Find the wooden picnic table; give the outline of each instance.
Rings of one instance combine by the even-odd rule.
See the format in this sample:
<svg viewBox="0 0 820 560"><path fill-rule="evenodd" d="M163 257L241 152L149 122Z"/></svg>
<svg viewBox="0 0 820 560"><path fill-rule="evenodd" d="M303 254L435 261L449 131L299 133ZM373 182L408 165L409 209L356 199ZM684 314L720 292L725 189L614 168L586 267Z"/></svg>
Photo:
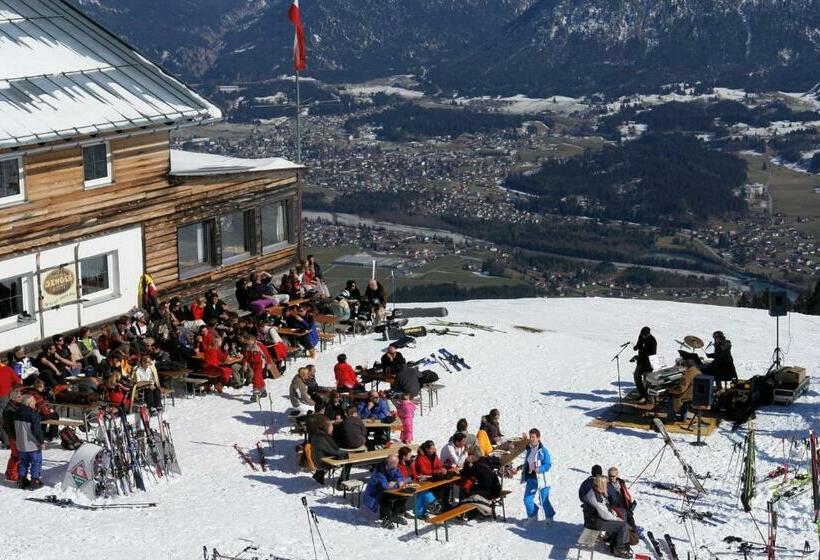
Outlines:
<svg viewBox="0 0 820 560"><path fill-rule="evenodd" d="M414 522L414 530L417 537L418 535L418 519L415 512L415 504L418 494L437 488L454 484L460 482L463 478L458 474L452 473L444 479L438 480L433 480L429 479L411 483L399 488L384 491L387 493L397 496L413 497L413 505L412 509Z"/></svg>
<svg viewBox="0 0 820 560"><path fill-rule="evenodd" d="M51 402L45 402L47 406L59 414L60 417L65 418L81 420L84 426L86 434L90 433L89 424L89 414L96 411L100 408L100 404L78 404ZM61 410L65 412L65 414L61 414Z"/></svg>
<svg viewBox="0 0 820 560"><path fill-rule="evenodd" d="M369 418L367 419L363 419L363 422L367 430L386 429L393 431L401 431L402 427L401 421L397 420L393 422L387 423L382 421L378 419Z"/></svg>
<svg viewBox="0 0 820 560"><path fill-rule="evenodd" d="M510 438L500 445L495 448L492 454L495 456L499 457L502 467L509 465L524 452L528 443L527 439L519 437Z"/></svg>
<svg viewBox="0 0 820 560"><path fill-rule="evenodd" d="M396 454L398 449L393 447L358 453L352 453L345 459L341 459L325 457L323 461L333 469L342 467L346 465L357 466L365 466L378 463L382 461L392 454ZM419 444L410 444L408 445L414 453L418 449Z"/></svg>
<svg viewBox="0 0 820 560"><path fill-rule="evenodd" d="M314 321L322 326L322 332L326 332L327 327L330 325L334 325L340 320L336 316L328 314L321 314L314 317Z"/></svg>
<svg viewBox="0 0 820 560"><path fill-rule="evenodd" d="M280 336L295 336L299 337L307 335L308 331L297 329L285 327L280 327L276 329Z"/></svg>

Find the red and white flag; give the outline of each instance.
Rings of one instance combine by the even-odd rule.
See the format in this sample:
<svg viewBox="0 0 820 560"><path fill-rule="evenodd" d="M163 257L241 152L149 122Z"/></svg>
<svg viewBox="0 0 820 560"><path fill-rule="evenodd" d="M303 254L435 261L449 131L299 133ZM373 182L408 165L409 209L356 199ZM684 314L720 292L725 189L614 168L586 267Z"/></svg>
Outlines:
<svg viewBox="0 0 820 560"><path fill-rule="evenodd" d="M293 53L293 60L295 71L303 71L306 67L306 52L304 35L299 6L299 0L293 0L288 12L288 17L294 26L295 30Z"/></svg>

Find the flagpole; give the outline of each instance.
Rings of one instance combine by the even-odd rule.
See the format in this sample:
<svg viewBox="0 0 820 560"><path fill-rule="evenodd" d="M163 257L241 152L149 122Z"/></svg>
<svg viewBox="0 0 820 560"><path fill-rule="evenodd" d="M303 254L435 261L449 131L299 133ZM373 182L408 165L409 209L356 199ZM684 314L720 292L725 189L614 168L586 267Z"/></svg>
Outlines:
<svg viewBox="0 0 820 560"><path fill-rule="evenodd" d="M301 118L300 95L299 72L297 69L295 73L296 101L296 163L301 165Z"/></svg>

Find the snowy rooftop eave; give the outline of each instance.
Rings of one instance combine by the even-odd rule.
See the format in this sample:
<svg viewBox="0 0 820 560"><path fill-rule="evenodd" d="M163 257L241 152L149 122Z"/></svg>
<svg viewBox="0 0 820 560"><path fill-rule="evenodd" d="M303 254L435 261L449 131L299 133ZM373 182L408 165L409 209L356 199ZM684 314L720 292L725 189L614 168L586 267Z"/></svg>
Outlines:
<svg viewBox="0 0 820 560"><path fill-rule="evenodd" d="M89 135L163 125L197 124L221 119L220 110L145 58L128 45L89 19L63 0L0 0L0 148L14 148Z"/></svg>
<svg viewBox="0 0 820 560"><path fill-rule="evenodd" d="M303 169L303 166L282 158L262 158L258 159L240 158L170 149L171 170L170 174L177 177L196 176L205 176L229 174L252 173Z"/></svg>

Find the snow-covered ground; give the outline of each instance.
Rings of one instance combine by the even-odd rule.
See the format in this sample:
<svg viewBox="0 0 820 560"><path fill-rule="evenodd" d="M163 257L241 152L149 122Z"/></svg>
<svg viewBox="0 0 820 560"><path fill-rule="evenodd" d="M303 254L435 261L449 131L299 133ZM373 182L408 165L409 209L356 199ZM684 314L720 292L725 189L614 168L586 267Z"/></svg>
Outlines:
<svg viewBox="0 0 820 560"><path fill-rule="evenodd" d="M492 324L506 333L475 332L475 336L428 336L404 354L412 360L444 347L465 357L473 369L457 373L441 372L440 404L414 423L418 440L432 439L442 446L462 416L476 429L480 415L499 407L503 433L513 436L534 426L540 428L552 455L552 499L557 512L555 526L523 526L522 488L512 479L504 482L513 492L507 503L508 522L485 522L453 527L450 544L435 543L431 527L414 538L411 525L390 532L377 527L372 518L296 469L293 449L299 438L278 433L269 473L253 472L239 460L231 445L252 446L263 437L272 413L248 402L247 390L179 401L168 412L184 476L158 483L132 501L158 501L156 510L70 511L24 500L56 492L70 454L55 448L45 452L44 476L47 488L31 493L0 485L0 558L201 559L203 545L234 554L253 543L260 559L272 554L295 559L313 558L302 496L313 506L332 559L437 557L454 560L512 558L565 558L580 533L582 518L576 490L592 464L616 465L629 481L663 447L660 437L650 432L621 430L604 431L586 426L599 409L611 406L618 396L615 365L610 359L625 340L634 342L640 327L650 324L659 343L659 354L671 363L677 353L675 340L691 333L707 340L714 329L722 329L731 340L740 377L766 372L775 342L775 324L765 311L650 301L595 299L533 299L511 301L480 301L449 304L450 320ZM675 436L682 454L698 473L713 475L705 484L710 493L696 509L712 511L727 522L712 526L695 523L698 559L711 557L698 547L704 543L723 558L741 558L740 553L726 554L722 538L730 534L761 541L749 515L739 510L734 473L724 477L734 442L741 441L742 433L732 434L726 422L702 449L684 445L691 437ZM767 472L783 461L782 438L803 437L818 418L818 393L814 390L790 407L767 407L757 417L758 474ZM638 502L635 519L648 530L685 540L685 530L671 510L678 504L675 495L650 487L653 480L684 483L680 464L667 452L656 474L652 468L632 490ZM781 340L788 364L805 366L811 375L818 375L820 318L794 315L782 323ZM352 364L368 364L379 358L385 343L364 335L320 354L316 361L321 385L331 384L336 353L344 350ZM791 548L817 542L810 527L808 496L781 506L778 544ZM273 397L273 421L283 426L287 388L296 366L291 365L285 377L267 383ZM755 501L754 515L765 533L765 483ZM630 365L624 359L621 369L624 389L631 387ZM537 327L547 331L536 335L516 329L512 325ZM684 559L690 545L679 539L677 549ZM428 320L414 319L410 324L429 324ZM0 460L4 466L8 452L0 452Z"/></svg>

